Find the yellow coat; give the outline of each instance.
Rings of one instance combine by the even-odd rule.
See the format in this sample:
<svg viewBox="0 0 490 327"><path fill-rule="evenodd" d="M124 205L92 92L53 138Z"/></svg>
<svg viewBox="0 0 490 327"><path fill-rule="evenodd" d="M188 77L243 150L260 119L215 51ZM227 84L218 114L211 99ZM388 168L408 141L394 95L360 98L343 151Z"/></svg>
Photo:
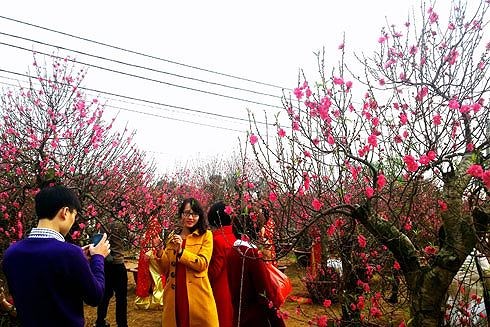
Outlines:
<svg viewBox="0 0 490 327"><path fill-rule="evenodd" d="M185 248L179 262L184 264L186 268L186 278L189 308L189 316L190 326L195 327L215 327L219 326L216 306L208 276L208 266L211 258L213 247L213 239L212 232L208 230L203 235L199 235L198 229L191 234L187 236ZM163 311L162 326L168 327L172 327L176 326L175 304L175 280L176 256L175 250L167 248L163 253L159 263L160 268L162 273L167 276L167 281L163 293Z"/></svg>

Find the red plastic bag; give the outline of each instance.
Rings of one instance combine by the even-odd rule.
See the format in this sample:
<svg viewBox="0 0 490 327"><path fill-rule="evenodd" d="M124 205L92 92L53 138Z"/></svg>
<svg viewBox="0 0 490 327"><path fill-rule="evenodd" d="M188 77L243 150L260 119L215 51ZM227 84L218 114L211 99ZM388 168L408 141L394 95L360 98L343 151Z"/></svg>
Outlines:
<svg viewBox="0 0 490 327"><path fill-rule="evenodd" d="M271 296L275 299L271 299L277 307L281 306L285 301L288 296L292 291L292 286L291 281L288 276L283 273L272 264L267 262L266 267L269 275L272 288L276 293Z"/></svg>

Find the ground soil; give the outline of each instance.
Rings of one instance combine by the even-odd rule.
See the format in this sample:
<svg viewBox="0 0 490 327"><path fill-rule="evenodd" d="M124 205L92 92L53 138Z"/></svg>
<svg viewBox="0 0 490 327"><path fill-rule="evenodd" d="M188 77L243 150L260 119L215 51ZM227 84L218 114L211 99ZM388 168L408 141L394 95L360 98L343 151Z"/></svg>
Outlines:
<svg viewBox="0 0 490 327"><path fill-rule="evenodd" d="M134 306L135 296L134 292L135 288L134 276L130 272L128 284L128 325L142 327L158 327L162 326L161 318L162 312L159 310L139 310ZM302 304L300 310L297 310L299 304L295 301L287 301L280 309L288 312L289 317L286 321L287 327L308 326L308 321L317 314L325 314L325 310L322 306L313 304ZM291 278L293 286L293 291L292 295L305 300L308 296L304 285L301 281L302 273L297 267L295 262L286 260L283 264L287 264L286 274ZM94 326L96 318L96 308L85 306L85 312L86 326L90 327ZM115 327L115 301L113 297L110 302L107 319L111 326ZM128 262L126 266L131 267L136 265L134 262Z"/></svg>

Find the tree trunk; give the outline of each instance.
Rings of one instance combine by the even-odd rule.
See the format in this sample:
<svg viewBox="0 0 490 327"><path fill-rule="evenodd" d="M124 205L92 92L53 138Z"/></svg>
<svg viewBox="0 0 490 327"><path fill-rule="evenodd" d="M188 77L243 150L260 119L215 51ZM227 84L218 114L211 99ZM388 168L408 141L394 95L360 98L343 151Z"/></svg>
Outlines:
<svg viewBox="0 0 490 327"><path fill-rule="evenodd" d="M481 266L480 259L480 258L477 253L475 256L475 261L480 280L481 280L483 288L483 296L485 307L486 312L489 313L490 311L490 277L488 272L483 270ZM490 317L487 313L487 322L490 326Z"/></svg>
<svg viewBox="0 0 490 327"><path fill-rule="evenodd" d="M444 325L444 313L445 301L448 288L452 281L456 273L436 267L432 269L422 272L419 287L412 288L410 291L410 299L411 319L408 325L411 326L436 327Z"/></svg>
<svg viewBox="0 0 490 327"><path fill-rule="evenodd" d="M358 301L358 296L360 295L359 288L357 284L358 277L353 264L353 251L341 251L340 256L341 258L343 271L342 276L342 293L340 297L342 312L342 321L347 323L350 326L361 326L360 314L360 310L351 307L351 304L356 304ZM351 220L344 236L341 237L342 244L341 248L346 249L350 249L354 248L356 224L357 224L355 220Z"/></svg>
<svg viewBox="0 0 490 327"><path fill-rule="evenodd" d="M488 214L490 206L489 202L486 202L484 207L477 208L473 211L473 215L477 232L479 238L477 246L477 250L484 255L488 262L490 262L490 248L488 238L487 228L490 219L490 215ZM490 316L488 313L490 313L490 272L487 270L483 270L480 263L480 257L476 254L476 265L479 276L482 282L483 290L483 295L486 313L487 314L487 322L490 327Z"/></svg>

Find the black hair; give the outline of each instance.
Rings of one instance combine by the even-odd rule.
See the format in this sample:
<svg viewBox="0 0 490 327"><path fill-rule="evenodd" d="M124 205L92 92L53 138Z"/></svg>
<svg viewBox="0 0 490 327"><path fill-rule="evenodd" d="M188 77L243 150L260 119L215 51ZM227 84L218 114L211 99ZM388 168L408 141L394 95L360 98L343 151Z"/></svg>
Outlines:
<svg viewBox="0 0 490 327"><path fill-rule="evenodd" d="M264 219L264 224L268 222L270 218L269 209L265 208L267 207L262 207L261 209Z"/></svg>
<svg viewBox="0 0 490 327"><path fill-rule="evenodd" d="M257 221L254 222L248 214L242 214L242 215L234 218L232 225L232 230L235 236L239 239L241 238L241 235L246 235L253 241L257 241L259 233L261 227Z"/></svg>
<svg viewBox="0 0 490 327"><path fill-rule="evenodd" d="M59 210L64 207L68 207L71 213L75 209L79 212L81 212L81 205L77 195L73 190L61 185L57 185L55 186L47 187L40 190L35 197L35 208L38 219L47 219L51 220L55 217Z"/></svg>
<svg viewBox="0 0 490 327"><path fill-rule="evenodd" d="M211 206L208 212L208 221L211 226L216 227L228 226L231 225L231 218L225 211L226 206L224 202L220 201L218 202L217 202Z"/></svg>
<svg viewBox="0 0 490 327"><path fill-rule="evenodd" d="M185 208L187 204L190 204L191 210L199 215L199 217L198 221L195 226L192 227L190 231L191 233L198 229L200 235L204 234L208 229L209 227L208 222L199 201L194 198L187 198L185 199L184 199L179 208L178 213L178 217L181 218Z"/></svg>

